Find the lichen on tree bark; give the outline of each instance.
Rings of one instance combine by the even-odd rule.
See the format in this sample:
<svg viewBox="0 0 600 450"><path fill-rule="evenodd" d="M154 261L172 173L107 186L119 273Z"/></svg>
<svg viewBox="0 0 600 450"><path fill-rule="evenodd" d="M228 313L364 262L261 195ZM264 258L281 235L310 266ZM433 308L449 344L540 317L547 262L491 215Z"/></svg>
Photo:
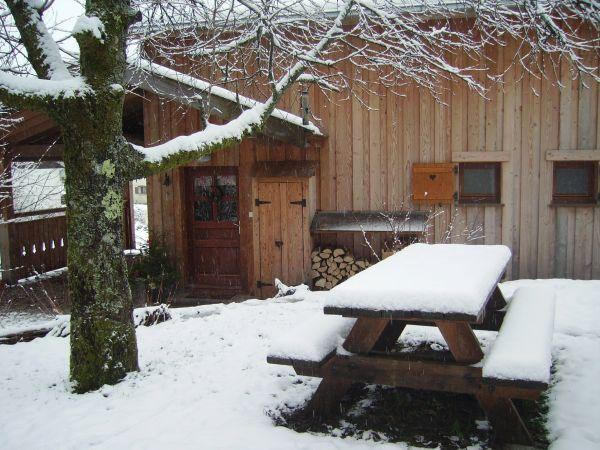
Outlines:
<svg viewBox="0 0 600 450"><path fill-rule="evenodd" d="M121 137L121 119L122 103L111 97L107 99L98 94L86 109L79 108L76 117L69 107L62 120L65 155L69 284L69 297L72 303L70 372L75 391L82 392L98 388L104 384L114 384L128 373L138 369L136 338L132 317L132 299L127 277L127 269L123 254L122 192L128 182L128 168L136 162L129 160L127 146Z"/></svg>

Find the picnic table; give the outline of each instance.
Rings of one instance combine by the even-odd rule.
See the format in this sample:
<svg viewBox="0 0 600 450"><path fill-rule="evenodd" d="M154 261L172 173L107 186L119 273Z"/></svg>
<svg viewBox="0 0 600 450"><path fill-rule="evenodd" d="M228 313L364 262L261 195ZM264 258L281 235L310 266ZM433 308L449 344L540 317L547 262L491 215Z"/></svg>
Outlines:
<svg viewBox="0 0 600 450"><path fill-rule="evenodd" d="M307 408L316 415L325 418L339 411L339 402L354 382L361 382L417 389L471 394L475 396L492 425L497 438L504 442L528 444L533 441L513 402L513 398L534 399L548 386L551 360L550 349L554 317L554 292L525 289L516 291L505 319L506 302L497 286L512 255L507 247L498 245L414 244L342 283L328 293L324 308L324 314L275 344L268 358L271 363L292 365L297 374L322 377L321 382ZM392 351L407 324L432 325L439 329L451 352L450 361ZM475 327L501 331L486 357L474 331Z"/></svg>

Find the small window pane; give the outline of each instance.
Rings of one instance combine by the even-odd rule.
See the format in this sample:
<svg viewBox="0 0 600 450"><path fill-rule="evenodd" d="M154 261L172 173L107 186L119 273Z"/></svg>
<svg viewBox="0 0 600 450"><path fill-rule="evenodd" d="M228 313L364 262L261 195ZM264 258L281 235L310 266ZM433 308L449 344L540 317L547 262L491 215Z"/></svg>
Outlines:
<svg viewBox="0 0 600 450"><path fill-rule="evenodd" d="M206 196L210 195L212 190L213 180L212 176L199 176L194 179L194 194L202 196Z"/></svg>
<svg viewBox="0 0 600 450"><path fill-rule="evenodd" d="M488 168L463 168L463 179L462 194L473 195L495 195L496 191L496 179L494 167Z"/></svg>
<svg viewBox="0 0 600 450"><path fill-rule="evenodd" d="M235 175L218 175L216 178L217 185L222 195L231 196L236 196L237 192L237 180Z"/></svg>
<svg viewBox="0 0 600 450"><path fill-rule="evenodd" d="M499 180L501 167L499 163L461 163L459 167L459 202L464 203L500 203L500 191Z"/></svg>
<svg viewBox="0 0 600 450"><path fill-rule="evenodd" d="M194 201L194 221L206 222L212 220L212 201Z"/></svg>
<svg viewBox="0 0 600 450"><path fill-rule="evenodd" d="M222 200L218 206L218 221L227 221L236 222L238 221L237 212L237 202L234 200Z"/></svg>
<svg viewBox="0 0 600 450"><path fill-rule="evenodd" d="M556 194L563 195L590 195L589 189L590 185L590 178L591 174L588 167L556 167Z"/></svg>

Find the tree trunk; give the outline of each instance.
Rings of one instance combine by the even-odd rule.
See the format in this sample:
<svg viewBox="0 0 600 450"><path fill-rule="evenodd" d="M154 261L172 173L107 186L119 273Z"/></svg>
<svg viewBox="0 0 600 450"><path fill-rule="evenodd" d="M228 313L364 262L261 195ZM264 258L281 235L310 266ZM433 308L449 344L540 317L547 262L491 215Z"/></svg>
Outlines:
<svg viewBox="0 0 600 450"><path fill-rule="evenodd" d="M69 296L72 306L70 372L75 392L84 392L98 388L105 384L114 384L129 372L138 370L136 337L132 316L132 300L123 253L123 190L127 182L130 163L122 134L122 96L97 95L92 104L82 104L75 115L72 110L66 111L62 121L65 156L69 285Z"/></svg>

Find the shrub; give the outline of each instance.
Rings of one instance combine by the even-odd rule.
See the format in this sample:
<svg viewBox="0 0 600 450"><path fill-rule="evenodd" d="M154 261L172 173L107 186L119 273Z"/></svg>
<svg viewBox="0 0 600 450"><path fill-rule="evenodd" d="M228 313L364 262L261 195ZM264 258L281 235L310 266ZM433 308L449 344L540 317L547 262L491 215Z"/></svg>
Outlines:
<svg viewBox="0 0 600 450"><path fill-rule="evenodd" d="M143 283L146 291L147 304L168 303L174 292L179 276L176 267L172 264L167 255L165 247L155 242L151 242L149 245L142 247L140 255L138 255L131 266L130 273L130 280Z"/></svg>

